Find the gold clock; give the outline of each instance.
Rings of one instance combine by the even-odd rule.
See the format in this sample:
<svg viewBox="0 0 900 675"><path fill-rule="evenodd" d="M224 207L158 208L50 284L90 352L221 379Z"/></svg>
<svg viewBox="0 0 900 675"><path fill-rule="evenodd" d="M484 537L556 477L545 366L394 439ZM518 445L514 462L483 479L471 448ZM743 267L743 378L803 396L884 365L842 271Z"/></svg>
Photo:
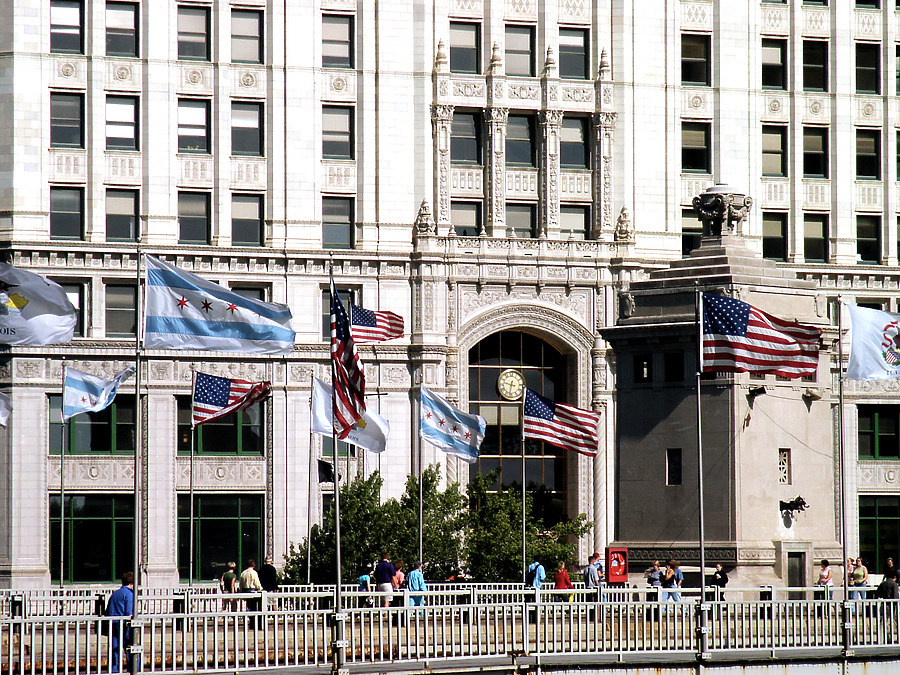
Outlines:
<svg viewBox="0 0 900 675"><path fill-rule="evenodd" d="M498 391L502 397L508 400L517 400L521 399L525 386L525 382L523 377L519 371L511 369L507 369L500 373L497 382L497 387Z"/></svg>

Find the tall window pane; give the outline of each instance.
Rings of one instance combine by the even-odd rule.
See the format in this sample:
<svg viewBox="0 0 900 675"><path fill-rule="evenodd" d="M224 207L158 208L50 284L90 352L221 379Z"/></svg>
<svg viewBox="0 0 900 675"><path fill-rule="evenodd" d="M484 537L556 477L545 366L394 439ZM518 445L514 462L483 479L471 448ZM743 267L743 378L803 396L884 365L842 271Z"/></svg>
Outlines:
<svg viewBox="0 0 900 675"><path fill-rule="evenodd" d="M263 13L259 11L233 9L231 15L231 48L232 52L231 59L233 63L262 63L264 58L263 47Z"/></svg>
<svg viewBox="0 0 900 675"><path fill-rule="evenodd" d="M184 244L208 244L210 240L209 194L205 193L179 192L178 199L179 243Z"/></svg>
<svg viewBox="0 0 900 675"><path fill-rule="evenodd" d="M590 73L589 44L589 33L586 29L560 28L559 33L559 74L560 78L579 79L587 79Z"/></svg>
<svg viewBox="0 0 900 675"><path fill-rule="evenodd" d="M506 163L510 166L525 166L532 167L536 165L535 128L533 117L527 116L509 115L506 136Z"/></svg>
<svg viewBox="0 0 900 675"><path fill-rule="evenodd" d="M507 211L506 215L508 228L514 232L516 237L527 238L536 236L536 209L534 205L518 204L507 204Z"/></svg>
<svg viewBox="0 0 900 675"><path fill-rule="evenodd" d="M63 581L71 583L99 583L110 584L119 580L123 570L134 569L134 497L130 495L72 494L67 492L65 496L65 518L61 518L60 494L49 495L49 531L48 536L51 579L58 584L60 572L60 530L64 523Z"/></svg>
<svg viewBox="0 0 900 675"><path fill-rule="evenodd" d="M707 35L685 34L681 36L681 77L683 85L698 86L709 86L711 81L710 74L710 37Z"/></svg>
<svg viewBox="0 0 900 675"><path fill-rule="evenodd" d="M121 2L108 2L106 6L106 52L107 56L132 57L137 57L138 43L137 19L138 15L137 11L138 7L137 3Z"/></svg>
<svg viewBox="0 0 900 675"><path fill-rule="evenodd" d="M785 90L787 86L787 40L762 39L762 88L767 89Z"/></svg>
<svg viewBox="0 0 900 675"><path fill-rule="evenodd" d="M881 261L881 218L877 216L868 216L858 215L857 220L857 263L864 264L879 264Z"/></svg>
<svg viewBox="0 0 900 675"><path fill-rule="evenodd" d="M51 147L84 148L83 118L84 102L83 95L53 92L50 94L51 116L50 139Z"/></svg>
<svg viewBox="0 0 900 675"><path fill-rule="evenodd" d="M787 214L781 213L763 212L763 257L771 260L780 261L785 261L787 258Z"/></svg>
<svg viewBox="0 0 900 675"><path fill-rule="evenodd" d="M828 43L824 41L803 40L803 90L808 91L828 91Z"/></svg>
<svg viewBox="0 0 900 675"><path fill-rule="evenodd" d="M828 248L828 216L825 214L804 214L804 257L806 262L828 262L829 257Z"/></svg>
<svg viewBox="0 0 900 675"><path fill-rule="evenodd" d="M209 100L181 99L178 102L178 151L184 153L195 153L208 154L210 150L209 125Z"/></svg>
<svg viewBox="0 0 900 675"><path fill-rule="evenodd" d="M354 241L353 200L348 198L326 197L322 199L323 215L323 247L347 249L353 247Z"/></svg>
<svg viewBox="0 0 900 675"><path fill-rule="evenodd" d="M52 239L64 239L81 240L84 236L84 207L83 188L50 187L50 234Z"/></svg>
<svg viewBox="0 0 900 675"><path fill-rule="evenodd" d="M470 164L479 165L482 161L481 116L475 113L455 112L453 116L451 131L451 163L458 164Z"/></svg>
<svg viewBox="0 0 900 675"><path fill-rule="evenodd" d="M108 96L106 102L106 149L127 150L137 150L137 129L138 101L136 97Z"/></svg>
<svg viewBox="0 0 900 675"><path fill-rule="evenodd" d="M804 127L803 132L804 153L803 158L803 167L804 177L817 178L827 178L829 174L828 169L828 128L816 127Z"/></svg>
<svg viewBox="0 0 900 675"><path fill-rule="evenodd" d="M232 103L232 155L242 155L263 156L263 132L262 103Z"/></svg>
<svg viewBox="0 0 900 675"><path fill-rule="evenodd" d="M83 45L82 28L83 14L82 3L78 0L50 0L50 49L52 53L83 53Z"/></svg>
<svg viewBox="0 0 900 675"><path fill-rule="evenodd" d="M480 63L480 25L473 23L450 22L450 71L456 73L468 73L475 74L481 72Z"/></svg>
<svg viewBox="0 0 900 675"><path fill-rule="evenodd" d="M136 332L136 289L134 284L107 284L106 289L106 337L134 337Z"/></svg>
<svg viewBox="0 0 900 675"><path fill-rule="evenodd" d="M481 202L463 202L453 201L451 204L451 223L457 236L477 236L481 233L482 223L482 206Z"/></svg>
<svg viewBox="0 0 900 675"><path fill-rule="evenodd" d="M782 177L787 175L787 127L764 125L762 129L762 144L763 154L762 161L763 175Z"/></svg>
<svg viewBox="0 0 900 675"><path fill-rule="evenodd" d="M323 157L330 159L345 159L350 160L354 158L353 137L353 109L348 107L323 106Z"/></svg>
<svg viewBox="0 0 900 675"><path fill-rule="evenodd" d="M505 30L505 70L507 75L516 76L535 76L534 39L534 26L508 25Z"/></svg>
<svg viewBox="0 0 900 675"><path fill-rule="evenodd" d="M200 7L179 6L177 19L178 25L178 60L195 60L208 61L210 57L209 28L209 9Z"/></svg>
<svg viewBox="0 0 900 675"><path fill-rule="evenodd" d="M108 189L106 193L106 239L112 241L132 241L136 239L138 216L138 193L134 190L128 190Z"/></svg>
<svg viewBox="0 0 900 675"><path fill-rule="evenodd" d="M855 50L856 54L856 94L880 94L880 44L866 43L858 43Z"/></svg>
<svg viewBox="0 0 900 675"><path fill-rule="evenodd" d="M74 337L84 337L85 315L85 283L68 283L64 281L59 281L60 285L63 289L68 299L72 304L76 311L76 323L74 331ZM52 451L54 446L50 446ZM57 444L56 448L60 448Z"/></svg>
<svg viewBox="0 0 900 675"><path fill-rule="evenodd" d="M880 155L881 135L878 130L866 129L858 129L856 133L856 180L881 180L881 166Z"/></svg>
<svg viewBox="0 0 900 675"><path fill-rule="evenodd" d="M682 172L711 173L710 128L709 123L689 122L682 122Z"/></svg>
<svg viewBox="0 0 900 675"><path fill-rule="evenodd" d="M232 243L236 246L260 246L263 242L263 199L261 195L232 195Z"/></svg>
<svg viewBox="0 0 900 675"><path fill-rule="evenodd" d="M571 117L563 119L560 131L560 146L559 150L561 166L567 168L590 168L590 142L589 121L584 118Z"/></svg>
<svg viewBox="0 0 900 675"><path fill-rule="evenodd" d="M590 234L590 207L585 205L561 205L560 210L560 235L561 239L576 239L574 240L588 239Z"/></svg>
<svg viewBox="0 0 900 675"><path fill-rule="evenodd" d="M341 15L327 15L323 16L323 38L322 51L323 67L332 68L353 68L354 64L353 25L353 17Z"/></svg>

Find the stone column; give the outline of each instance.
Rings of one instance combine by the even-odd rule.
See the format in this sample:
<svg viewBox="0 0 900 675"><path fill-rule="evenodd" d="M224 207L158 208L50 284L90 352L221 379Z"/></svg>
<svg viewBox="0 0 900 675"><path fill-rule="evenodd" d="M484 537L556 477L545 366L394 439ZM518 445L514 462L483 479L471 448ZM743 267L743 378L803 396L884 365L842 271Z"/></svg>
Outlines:
<svg viewBox="0 0 900 675"><path fill-rule="evenodd" d="M451 128L454 109L454 105L446 105L436 104L431 107L433 131L435 174L437 178L435 200L435 220L437 232L441 232L442 227L448 227L451 235L455 232L451 226L450 211L450 148Z"/></svg>
<svg viewBox="0 0 900 675"><path fill-rule="evenodd" d="M560 209L559 198L559 178L560 170L559 137L563 114L561 110L544 110L540 115L542 138L542 170L540 174L540 194L541 208L538 238L547 238L548 231L558 234Z"/></svg>
<svg viewBox="0 0 900 675"><path fill-rule="evenodd" d="M593 186L595 207L592 217L591 239L599 239L605 233L611 233L613 228L612 205L612 156L613 134L617 119L617 112L599 112L594 114L592 119L594 136L592 146Z"/></svg>
<svg viewBox="0 0 900 675"><path fill-rule="evenodd" d="M487 174L485 182L487 188L486 195L488 204L487 209L487 219L490 224L490 236L501 236L506 229L505 208L505 139L508 117L508 108L496 107L485 109L485 118L488 123L489 135L489 152L486 164ZM485 234L486 228L482 227L481 235ZM515 236L510 232L506 232L506 236Z"/></svg>

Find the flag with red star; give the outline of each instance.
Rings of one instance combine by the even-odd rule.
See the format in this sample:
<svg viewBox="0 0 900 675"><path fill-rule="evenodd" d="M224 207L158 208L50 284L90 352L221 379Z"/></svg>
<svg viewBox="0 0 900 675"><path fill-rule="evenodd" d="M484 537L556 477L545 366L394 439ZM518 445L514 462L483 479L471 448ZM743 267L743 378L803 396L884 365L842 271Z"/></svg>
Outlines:
<svg viewBox="0 0 900 675"><path fill-rule="evenodd" d="M466 413L452 406L447 400L426 388L421 386L420 407L420 428L422 439L449 454L459 457L469 463L474 463L478 458L480 446L484 438L486 427L486 420L479 415Z"/></svg>
<svg viewBox="0 0 900 675"><path fill-rule="evenodd" d="M135 366L128 366L109 380L68 367L65 372L63 402L63 419L66 420L80 413L101 411L111 404L116 395L119 385L130 377L135 371Z"/></svg>

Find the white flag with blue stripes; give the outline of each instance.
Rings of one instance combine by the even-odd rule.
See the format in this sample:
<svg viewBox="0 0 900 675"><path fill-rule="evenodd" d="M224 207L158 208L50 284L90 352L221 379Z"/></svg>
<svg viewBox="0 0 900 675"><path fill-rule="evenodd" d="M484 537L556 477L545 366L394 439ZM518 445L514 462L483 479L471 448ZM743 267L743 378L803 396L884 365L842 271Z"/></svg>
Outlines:
<svg viewBox="0 0 900 675"><path fill-rule="evenodd" d="M86 412L99 412L111 404L116 395L119 385L130 377L135 371L135 366L129 366L115 375L111 381L82 372L73 368L66 369L63 403L63 419L66 420L78 414Z"/></svg>
<svg viewBox="0 0 900 675"><path fill-rule="evenodd" d="M291 311L287 305L260 301L244 297L221 286L146 254L147 277L144 346L149 349L189 349L269 354L287 354L293 350L295 338L291 325Z"/></svg>
<svg viewBox="0 0 900 675"><path fill-rule="evenodd" d="M447 453L461 458L467 462L473 463L477 460L480 446L484 438L486 426L486 420L478 415L466 413L456 408L443 398L426 388L421 386L420 426L422 439Z"/></svg>

